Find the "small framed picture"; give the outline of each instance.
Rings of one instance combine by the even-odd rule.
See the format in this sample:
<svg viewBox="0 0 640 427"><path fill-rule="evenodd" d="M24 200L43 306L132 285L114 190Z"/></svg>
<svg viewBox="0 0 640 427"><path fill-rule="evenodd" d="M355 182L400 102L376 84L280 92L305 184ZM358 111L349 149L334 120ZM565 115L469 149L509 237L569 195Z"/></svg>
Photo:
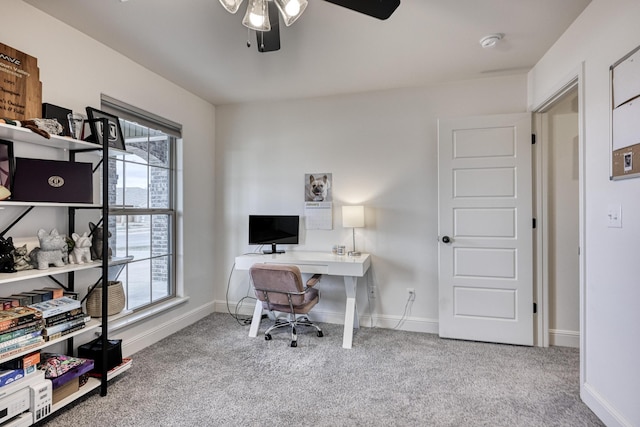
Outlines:
<svg viewBox="0 0 640 427"><path fill-rule="evenodd" d="M626 152L628 153L623 153L623 169L625 173L628 172L632 171L633 167L633 152Z"/></svg>
<svg viewBox="0 0 640 427"><path fill-rule="evenodd" d="M103 122L99 119L108 119L108 129L106 133L109 147L119 149L125 151L125 146L124 139L118 117L108 113L87 106L86 109L94 142L98 144L102 144L102 126Z"/></svg>
<svg viewBox="0 0 640 427"><path fill-rule="evenodd" d="M14 164L13 143L10 141L0 140L0 185L4 187L9 190L11 189L13 173L14 169Z"/></svg>

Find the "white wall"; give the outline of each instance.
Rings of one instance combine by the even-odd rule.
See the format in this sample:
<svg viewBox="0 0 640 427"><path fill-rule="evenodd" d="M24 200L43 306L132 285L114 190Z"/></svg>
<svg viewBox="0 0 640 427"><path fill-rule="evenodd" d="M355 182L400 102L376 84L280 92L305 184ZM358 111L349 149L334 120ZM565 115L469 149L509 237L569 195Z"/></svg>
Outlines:
<svg viewBox="0 0 640 427"><path fill-rule="evenodd" d="M582 354L582 399L609 425L640 425L640 408L637 389L640 379L638 356L640 352L640 310L636 307L640 297L637 271L640 230L640 199L638 195L640 180L634 179L613 182L609 180L610 144L609 111L610 107L609 66L640 44L640 3L636 0L594 0L583 13L547 53L529 74L529 101L531 106L536 106L547 98L584 62L584 122L586 187L585 204L585 276ZM623 229L607 228L607 205L622 205Z"/></svg>
<svg viewBox="0 0 640 427"><path fill-rule="evenodd" d="M372 307L368 306L366 287L360 284L357 301L365 326L394 327L402 316L407 298L406 287L416 288L416 299L404 328L437 333L438 306L437 263L437 117L522 112L526 110L526 92L525 75L485 79L417 89L408 89L284 102L217 106L216 151L216 233L219 237L216 255L216 299L224 302L227 278L235 256L254 249L247 245L247 218L249 214L303 214L305 173L333 173L334 229L330 231L309 231L304 234L300 249L330 251L333 244L351 245L351 230L342 228L340 207L344 204L365 204L366 228L357 230L357 248L373 255L370 282L376 293L373 324L368 317ZM324 320L341 322L344 317L344 288L339 279L327 277L323 283L323 297L315 313L321 312ZM232 275L229 298L233 303L247 293L248 285L247 272L237 272Z"/></svg>
<svg viewBox="0 0 640 427"><path fill-rule="evenodd" d="M186 166L182 172L182 204L185 208L180 213L180 223L183 228L184 250L180 250L179 259L184 262L179 283L182 293L190 298L188 303L127 330L118 332L116 336L126 338L124 352L134 351L181 328L212 310L213 289L211 282L213 267L210 260L214 239L210 216L214 209L213 184L215 108L210 104L66 25L19 0L2 0L2 22L0 29L1 42L37 58L43 90L42 101L81 111L87 106L99 107L102 93L182 124L184 143L180 152ZM35 235L33 228L56 226L66 230L66 220L60 209L47 209L32 212L27 222L14 230L14 234ZM0 211L0 223L7 224L14 218ZM23 284L35 287L50 286L51 282Z"/></svg>

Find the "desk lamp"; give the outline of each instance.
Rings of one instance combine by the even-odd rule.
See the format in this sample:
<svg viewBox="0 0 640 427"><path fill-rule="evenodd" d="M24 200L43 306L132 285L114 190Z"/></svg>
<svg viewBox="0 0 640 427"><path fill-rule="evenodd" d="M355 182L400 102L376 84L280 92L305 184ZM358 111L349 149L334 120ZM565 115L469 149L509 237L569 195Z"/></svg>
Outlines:
<svg viewBox="0 0 640 427"><path fill-rule="evenodd" d="M356 251L355 240L355 228L359 228L364 227L364 206L342 206L342 217L343 227L348 228L352 228L353 244L353 251L349 251L348 254L350 256L359 256L362 254Z"/></svg>

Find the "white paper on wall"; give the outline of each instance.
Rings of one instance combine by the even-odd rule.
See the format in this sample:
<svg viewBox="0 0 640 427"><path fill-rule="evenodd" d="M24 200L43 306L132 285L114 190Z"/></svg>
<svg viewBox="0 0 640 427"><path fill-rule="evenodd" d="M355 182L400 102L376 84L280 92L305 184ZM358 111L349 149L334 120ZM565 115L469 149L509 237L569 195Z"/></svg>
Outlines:
<svg viewBox="0 0 640 427"><path fill-rule="evenodd" d="M639 50L613 68L613 107L615 108L640 95L640 50Z"/></svg>
<svg viewBox="0 0 640 427"><path fill-rule="evenodd" d="M613 124L613 151L640 143L640 99L628 102L614 109L612 118Z"/></svg>
<svg viewBox="0 0 640 427"><path fill-rule="evenodd" d="M305 206L304 210L305 216L305 228L308 230L332 230L332 220L333 216L332 209L332 202L305 202Z"/></svg>

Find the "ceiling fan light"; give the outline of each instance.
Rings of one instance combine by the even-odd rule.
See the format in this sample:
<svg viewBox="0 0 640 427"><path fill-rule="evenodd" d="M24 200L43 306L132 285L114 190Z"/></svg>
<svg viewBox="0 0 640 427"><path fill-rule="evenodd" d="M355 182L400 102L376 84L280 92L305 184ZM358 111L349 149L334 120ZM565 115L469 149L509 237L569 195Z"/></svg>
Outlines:
<svg viewBox="0 0 640 427"><path fill-rule="evenodd" d="M233 14L235 14L239 8L243 0L220 0L220 2L225 9L229 12Z"/></svg>
<svg viewBox="0 0 640 427"><path fill-rule="evenodd" d="M308 4L308 0L274 0L283 18L283 20L286 26L292 25L302 14L306 8Z"/></svg>
<svg viewBox="0 0 640 427"><path fill-rule="evenodd" d="M246 13L242 22L243 25L256 31L270 31L271 27L268 13L267 0L249 0Z"/></svg>

